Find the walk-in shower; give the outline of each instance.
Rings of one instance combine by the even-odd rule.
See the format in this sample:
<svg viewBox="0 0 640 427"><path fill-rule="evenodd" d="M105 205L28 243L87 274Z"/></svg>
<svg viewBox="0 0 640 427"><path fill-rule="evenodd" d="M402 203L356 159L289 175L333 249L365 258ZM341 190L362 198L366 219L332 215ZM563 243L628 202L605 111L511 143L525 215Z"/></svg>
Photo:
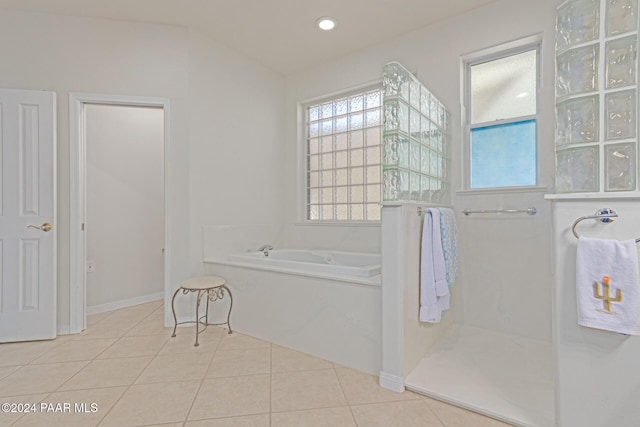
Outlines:
<svg viewBox="0 0 640 427"><path fill-rule="evenodd" d="M517 191L503 192L462 192L451 199L451 141L448 130L448 114L444 107L414 75L397 63L385 66L384 203L382 218L383 285L383 359L380 381L383 386L400 391L405 388L519 425L528 426L553 426L553 374L551 336L551 309L550 256L536 252L536 248L550 246L548 227L550 213L543 201L543 190L539 189L524 195ZM439 324L419 323L420 244L424 209L434 206L449 207L455 209L459 236L460 275L452 289L451 307Z"/></svg>

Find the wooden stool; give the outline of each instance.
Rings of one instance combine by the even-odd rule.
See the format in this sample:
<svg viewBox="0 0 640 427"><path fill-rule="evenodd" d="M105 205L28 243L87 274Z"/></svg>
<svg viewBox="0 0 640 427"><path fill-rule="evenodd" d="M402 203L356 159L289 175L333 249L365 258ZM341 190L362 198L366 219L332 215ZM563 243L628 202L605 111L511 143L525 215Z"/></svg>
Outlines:
<svg viewBox="0 0 640 427"><path fill-rule="evenodd" d="M172 309L174 320L174 328L172 337L176 336L176 327L181 324L192 323L196 323L196 336L194 346L199 346L198 338L200 333L206 331L206 327L212 325L227 325L228 333L232 333L229 321L233 302L233 298L224 278L217 276L207 276L203 277L197 277L189 279L181 283L180 287L176 290L172 298ZM196 311L196 316L194 321L185 321L178 324L174 305L175 299L180 291L185 295L191 292L197 292ZM231 300L226 322L218 323L209 323L208 319L209 305L210 301L214 302L225 298L225 290ZM207 297L206 310L205 315L201 316L199 314L201 299L206 293ZM200 324L205 326L201 331L199 328Z"/></svg>

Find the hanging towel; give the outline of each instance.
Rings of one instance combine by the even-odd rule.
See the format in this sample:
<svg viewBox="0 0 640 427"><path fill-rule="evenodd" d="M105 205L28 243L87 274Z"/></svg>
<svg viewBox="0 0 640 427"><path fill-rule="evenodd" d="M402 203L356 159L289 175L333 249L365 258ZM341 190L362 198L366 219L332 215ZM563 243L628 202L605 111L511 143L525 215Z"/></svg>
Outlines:
<svg viewBox="0 0 640 427"><path fill-rule="evenodd" d="M457 227L455 219L455 214L453 210L448 208L438 208L440 212L440 227L441 231L442 247L444 255L446 270L446 279L449 287L453 286L458 273L459 261L457 243Z"/></svg>
<svg viewBox="0 0 640 427"><path fill-rule="evenodd" d="M422 237L421 276L420 301L420 320L424 322L436 323L441 321L442 312L449 308L449 290L446 278L446 268L442 244L440 224L440 211L436 208L429 208L424 218Z"/></svg>
<svg viewBox="0 0 640 427"><path fill-rule="evenodd" d="M620 241L581 237L578 241L576 267L576 288L578 311L578 323L583 326L611 331L625 334L640 335L640 304L638 254L637 246L634 240Z"/></svg>

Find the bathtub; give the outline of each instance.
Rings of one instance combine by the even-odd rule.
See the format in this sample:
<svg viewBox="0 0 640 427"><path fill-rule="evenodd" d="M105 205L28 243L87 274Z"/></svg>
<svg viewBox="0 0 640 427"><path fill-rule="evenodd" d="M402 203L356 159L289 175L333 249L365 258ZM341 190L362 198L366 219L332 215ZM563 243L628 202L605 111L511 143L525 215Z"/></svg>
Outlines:
<svg viewBox="0 0 640 427"><path fill-rule="evenodd" d="M377 254L342 252L320 250L276 249L268 252L268 256L261 252L250 252L230 255L229 260L238 262L265 266L280 267L287 269L295 269L315 273L326 273L332 275L351 275L361 277L371 277L381 274L381 256Z"/></svg>
<svg viewBox="0 0 640 427"><path fill-rule="evenodd" d="M261 252L247 252L228 255L205 257L205 274L223 276L233 293L234 301L231 317L231 325L235 331L338 363L338 364L377 375L381 367L381 280L380 255L323 250L275 249L267 257ZM218 314L214 307L211 313Z"/></svg>

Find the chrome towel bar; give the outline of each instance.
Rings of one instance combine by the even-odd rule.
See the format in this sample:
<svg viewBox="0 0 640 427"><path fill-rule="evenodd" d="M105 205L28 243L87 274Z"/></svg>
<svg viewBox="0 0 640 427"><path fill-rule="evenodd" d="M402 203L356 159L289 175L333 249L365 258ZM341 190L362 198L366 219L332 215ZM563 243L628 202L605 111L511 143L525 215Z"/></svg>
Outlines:
<svg viewBox="0 0 640 427"><path fill-rule="evenodd" d="M599 210L593 215L584 216L579 218L573 223L572 228L572 233L576 238L580 238L580 237L576 230L576 227L581 221L589 219L594 219L599 220L604 223L609 223L613 222L615 217L616 218L620 216L612 209L605 208ZM636 238L635 241L636 243L640 243L640 238Z"/></svg>
<svg viewBox="0 0 640 427"><path fill-rule="evenodd" d="M537 210L534 206L526 209L509 209L487 210L473 210L467 209L460 211L467 216L473 214L488 214L511 213L525 213L531 216L537 214Z"/></svg>
<svg viewBox="0 0 640 427"><path fill-rule="evenodd" d="M526 213L529 215L534 215L537 213L537 209L535 207L531 207L526 209L511 209L489 210L475 210L465 209L460 212L467 216L473 214L486 214L490 213L494 214L503 213ZM418 215L422 215L422 214L426 213L428 208L418 207L417 210Z"/></svg>

